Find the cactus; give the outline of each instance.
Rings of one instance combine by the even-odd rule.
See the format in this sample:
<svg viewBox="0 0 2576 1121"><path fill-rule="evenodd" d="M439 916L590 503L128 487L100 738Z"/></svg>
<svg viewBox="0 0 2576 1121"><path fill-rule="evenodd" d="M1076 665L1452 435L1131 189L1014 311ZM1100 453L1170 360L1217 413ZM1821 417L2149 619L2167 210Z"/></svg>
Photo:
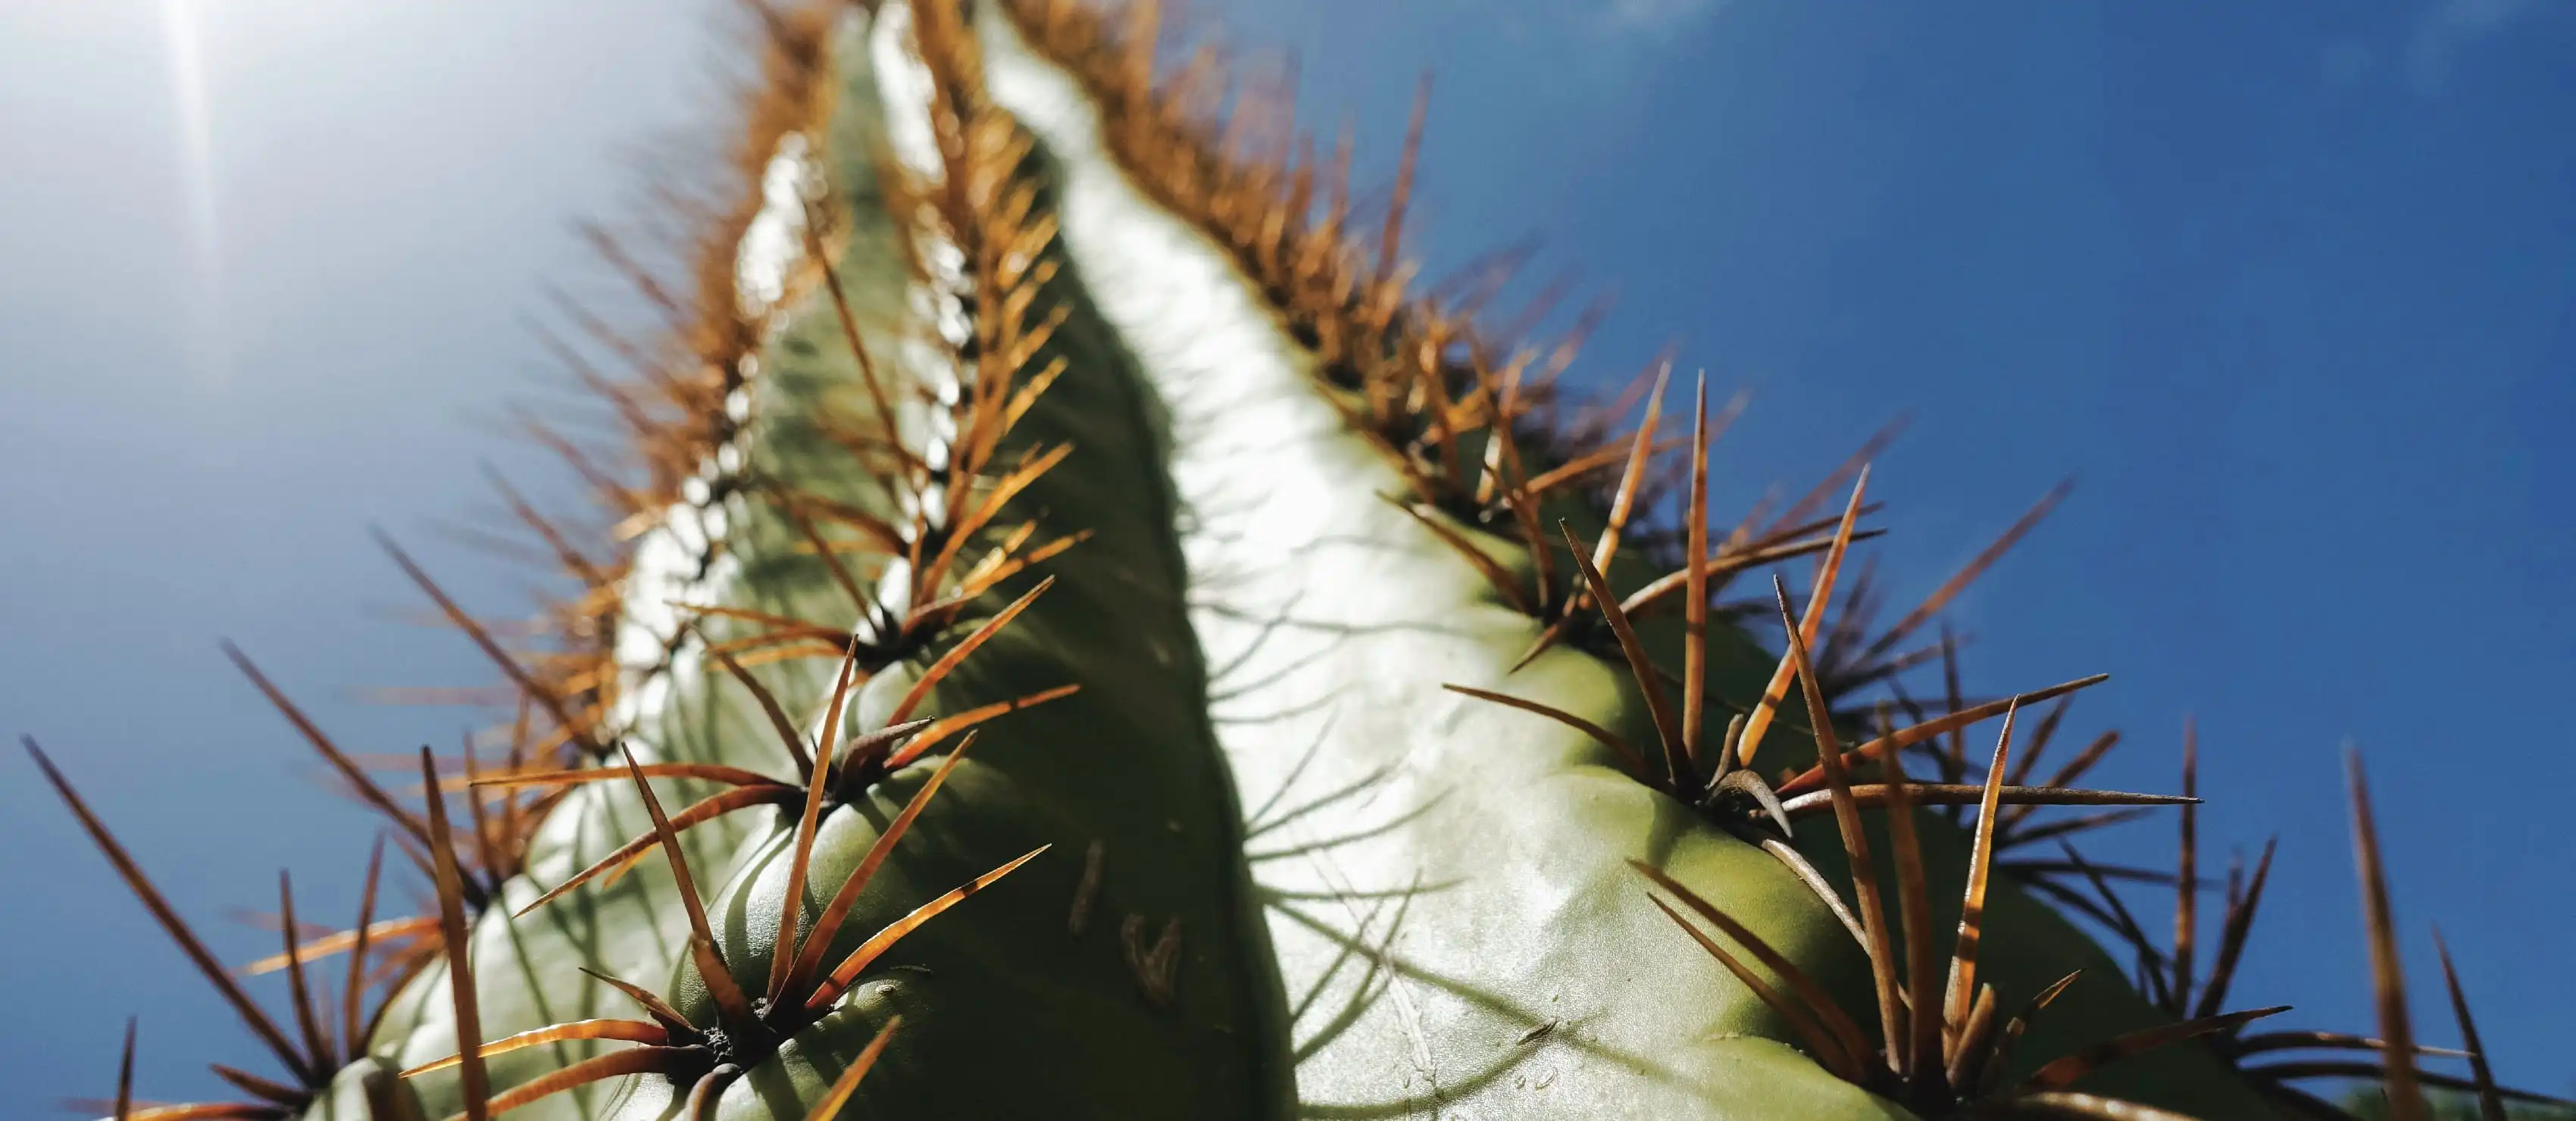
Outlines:
<svg viewBox="0 0 2576 1121"><path fill-rule="evenodd" d="M2471 1031L2467 1080L2418 1073L2356 770L2385 1039L2243 1029L2272 1011L2221 1007L2270 863L2230 896L2213 973L2147 941L2097 866L2013 853L2143 811L2183 815L2182 938L2196 898L2188 753L2181 796L2077 789L2107 737L2038 785L2028 781L2084 678L1979 704L1960 696L1951 643L1919 644L1942 605L2058 499L2053 493L1930 602L1874 633L1845 563L1869 513L1867 452L1792 508L1712 529L1706 450L1735 408L1668 421L1660 370L1630 434L1557 388L1575 348L1533 346L1414 286L1401 247L1413 145L1375 235L1358 231L1344 153L1318 162L1281 107L1217 89L1209 56L1165 74L1149 0L1117 19L1058 0L762 6L764 71L733 146L731 194L674 203L701 228L675 277L604 233L599 246L671 328L642 342L573 307L594 345L560 352L633 436L621 468L533 420L618 523L611 559L501 483L505 503L577 587L543 616L553 641L517 650L389 540L392 557L509 681L518 709L500 743L418 758L419 799L338 746L239 650L230 655L430 878L436 913L380 919L381 837L355 925L317 938L279 898L288 1015L271 1016L212 958L40 749L30 752L124 877L276 1056L284 1078L218 1068L243 1104L137 1106L126 1062L108 1111L117 1118L795 1118L937 1116L1943 1117L1992 1113L2108 1117L2342 1115L2289 1081L2386 1069L2391 1114L2422 1116L2422 1080L2499 1095ZM2047 899L2101 922L2137 951L2142 991ZM1765 567L1812 559L1812 579L1729 602L1722 589ZM1927 657L1946 663L1947 704L1924 710L1899 685ZM2291 1046L2342 1053L2302 1068L2263 1060ZM626 381L589 365L601 348L639 367ZM1997 729L1980 768L1965 736Z"/></svg>

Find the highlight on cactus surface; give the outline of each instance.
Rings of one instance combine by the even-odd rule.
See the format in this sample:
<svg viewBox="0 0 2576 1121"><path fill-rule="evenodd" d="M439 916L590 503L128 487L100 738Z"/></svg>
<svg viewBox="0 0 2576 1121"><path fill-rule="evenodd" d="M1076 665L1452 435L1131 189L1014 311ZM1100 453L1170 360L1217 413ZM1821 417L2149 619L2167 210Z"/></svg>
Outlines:
<svg viewBox="0 0 2576 1121"><path fill-rule="evenodd" d="M2442 948L2460 1050L2417 1043L2360 762L2350 774L2376 1033L2273 1028L2279 1009L2230 1007L2275 851L2228 870L2205 969L2195 734L2175 793L2087 789L2116 732L2048 755L2087 675L1994 698L1967 694L1944 609L2067 494L2061 483L1928 598L1879 627L1869 483L1887 428L1796 501L1713 520L1709 448L1747 408L1688 378L1688 417L1671 416L1669 360L1596 402L1567 380L1593 316L1544 339L1558 290L1509 316L1488 314L1515 261L1425 286L1403 244L1424 107L1381 207L1357 201L1348 140L1319 157L1286 90L1227 85L1220 52L1169 41L1154 0L751 0L760 72L709 174L661 187L678 245L589 230L652 327L566 299L551 347L621 436L605 446L531 410L522 435L562 458L611 528L591 537L494 476L510 527L461 535L534 560L566 589L531 620L477 614L388 536L382 546L444 620L493 662L495 726L448 753L370 754L340 744L237 647L222 650L383 829L345 854L366 884L351 924L313 924L281 874L274 956L219 963L35 741L27 753L128 886L276 1061L266 1074L215 1066L239 1101L157 1105L137 1096L130 1022L110 1095L81 1107L122 1121L960 1117L2325 1118L2432 1116L2427 1092L2456 1092L2487 1121L2550 1098L2500 1086ZM2071 840L2152 813L2174 816L2182 844L2173 870L2089 861ZM2172 936L2150 936L2121 890L2174 893ZM381 899L406 862L427 890L410 917ZM252 998L242 975L283 975L283 1012ZM2361 1080L2381 1097L2337 1104L2327 1080Z"/></svg>

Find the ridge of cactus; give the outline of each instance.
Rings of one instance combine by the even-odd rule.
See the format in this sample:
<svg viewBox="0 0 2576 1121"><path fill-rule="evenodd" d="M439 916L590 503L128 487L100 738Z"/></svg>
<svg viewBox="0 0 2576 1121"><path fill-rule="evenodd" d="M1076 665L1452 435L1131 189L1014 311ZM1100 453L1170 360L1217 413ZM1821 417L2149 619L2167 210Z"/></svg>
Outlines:
<svg viewBox="0 0 2576 1121"><path fill-rule="evenodd" d="M1224 260L1192 235L1150 232L1152 201L1120 197L1116 174L1095 174L1089 223L1079 169L1069 172L1065 235L1077 260L1126 270L1101 298L1133 298L1130 338L1183 416L1174 475L1194 484L1193 568L1222 574L1196 619L1212 660L1260 688L1244 692L1248 719L1227 722L1228 753L1248 797L1276 797L1293 842L1259 846L1249 855L1274 897L1274 935L1291 992L1311 992L1299 1085L1308 1105L1429 1110L1442 1105L1665 1117L1723 1096L1726 1083L1815 1070L1804 1061L1765 1062L1781 1029L1753 999L1715 1000L1716 975L1697 986L1641 984L1640 963L1676 936L1626 862L1643 859L1744 915L1761 938L1855 990L1866 969L1791 870L1708 816L1691 812L1703 783L1667 773L1668 793L1630 782L1638 760L1654 772L1677 724L1642 694L1679 666L1651 662L1632 687L1618 660L1558 647L1511 671L1542 630L1526 606L1582 603L1565 586L1513 596L1475 572L1443 536L1375 498L1417 485L1382 441L1359 438L1306 389L1315 383L1248 285L1224 283ZM1020 93L997 63L996 91L1078 168L1083 121L1050 106L1140 106L1147 100L1093 78L1090 97ZM1738 631L1711 656L1707 693L1755 714L1774 665ZM1602 743L1528 715L1442 691L1443 684L1532 700L1610 731ZM1153 155L1148 122L1178 115L1128 108L1094 135L1127 129L1127 167L1181 162ZM1356 947L1422 989L1358 1007L1373 981L1342 964ZM1519 580L1531 580L1547 554L1456 525ZM1401 380L1360 397L1399 402L1452 373L1425 362L1368 374ZM2017 999L2091 961L2020 953ZM2141 1008L2112 1021L2071 1001L2052 1026L2094 1032L2144 1025ZM1118 44L1077 30L1059 38L1091 41L1092 74L1117 74ZM2050 916L1996 902L1999 943ZM1277 446L1256 481L1228 468L1265 437ZM1393 316L1362 310L1368 321L1319 335L1367 338ZM1678 646L1668 614L1638 645ZM1404 341L1382 347L1407 358L1448 349ZM1553 1022L1540 1047L1512 1047L1512 1040ZM1570 584L1578 566L1570 548L1553 565ZM1390 899L1375 920L1350 900ZM1392 942L1381 928L1400 914L1405 927ZM2057 947L2090 948L2061 927ZM1691 759L1718 757L1689 742Z"/></svg>
<svg viewBox="0 0 2576 1121"><path fill-rule="evenodd" d="M1425 287L1403 247L1424 103L1382 215L1354 204L1347 144L1319 161L1284 96L1228 89L1209 50L1175 66L1155 0L751 0L760 62L704 193L660 192L690 235L650 251L601 226L592 241L661 326L641 335L567 300L576 338L547 341L629 439L606 454L525 413L525 436L562 456L613 526L601 541L493 480L519 531L575 589L526 622L478 616L389 538L390 557L506 680L509 719L453 752L382 761L339 745L240 649L225 653L383 824L354 925L303 922L281 876L278 954L235 971L214 959L32 739L28 753L126 882L277 1060L278 1075L215 1067L242 1101L161 1105L136 1098L131 1021L106 1115L115 1119L830 1121L835 1117L2352 1118L2315 1080L2373 1079L2391 1118L2429 1117L2425 1088L2471 1095L2486 1121L2542 1096L2498 1086L2443 948L2460 1053L2417 1045L2359 759L2349 773L2379 1034L2286 1030L2227 1000L2272 864L2230 868L2211 961L2199 965L2196 737L2187 731L2178 795L2083 789L2112 732L2039 769L2086 677L1990 699L1966 696L1941 610L2065 496L2061 484L1928 599L1882 629L1864 542L1876 438L1797 502L1712 525L1707 451L1744 405L1711 406L1705 374L1669 416L1670 361L1592 405L1565 383L1590 318L1561 340L1524 338L1554 298L1503 322L1482 314L1501 281ZM2088 863L2066 839L2145 814L2173 814L2182 842L2173 872ZM378 906L388 846L433 888L430 913L387 918ZM2169 945L2142 930L2112 881L2177 893ZM253 1000L235 973L284 975L284 1014ZM1937 666L1939 698L1908 684Z"/></svg>

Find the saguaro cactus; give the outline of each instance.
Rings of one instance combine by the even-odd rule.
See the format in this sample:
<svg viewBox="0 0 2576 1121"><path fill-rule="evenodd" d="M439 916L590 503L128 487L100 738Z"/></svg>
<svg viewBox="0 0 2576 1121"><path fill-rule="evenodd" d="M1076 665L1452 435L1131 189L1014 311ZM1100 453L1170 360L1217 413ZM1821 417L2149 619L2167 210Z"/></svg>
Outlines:
<svg viewBox="0 0 2576 1121"><path fill-rule="evenodd" d="M1661 372L1631 434L1557 390L1574 345L1528 346L1457 300L1418 294L1400 247L1411 155L1374 232L1358 229L1344 152L1319 162L1281 105L1218 90L1208 58L1164 73L1149 2L1113 17L1057 0L763 7L765 73L734 144L732 194L674 203L703 230L675 274L604 234L600 246L669 328L640 341L572 308L591 343L561 352L635 438L615 464L532 422L599 494L618 530L589 542L502 486L509 508L579 586L546 616L558 641L517 650L386 543L445 616L492 657L519 702L505 745L419 758L420 798L360 765L236 650L253 683L372 806L437 888L435 915L379 919L380 839L356 926L318 938L279 900L290 1028L271 1018L199 944L40 750L36 759L151 909L277 1055L284 1078L220 1069L244 1104L138 1107L121 1075L117 1118L607 1118L1480 1116L1487 1117L2257 1116L2326 1107L2255 1057L2295 1045L2386 1060L2394 1104L2418 1092L2400 998L2383 1043L2318 1032L2249 1036L2222 1000L2269 864L2231 898L2214 973L2146 944L2094 866L1996 857L2131 811L2050 820L2044 806L2190 807L2187 797L2075 789L2105 739L2039 785L2028 778L2083 679L1986 703L1869 702L1920 661L1919 636L1961 580L1883 632L1870 630L1844 565L1871 507L1859 461L1793 508L1713 528L1705 490L1710 404L1668 419ZM2139 948L2148 994L2034 890L2104 918ZM1723 589L1774 567L1781 575L1740 603ZM598 350L638 367L624 380L592 368Z"/></svg>

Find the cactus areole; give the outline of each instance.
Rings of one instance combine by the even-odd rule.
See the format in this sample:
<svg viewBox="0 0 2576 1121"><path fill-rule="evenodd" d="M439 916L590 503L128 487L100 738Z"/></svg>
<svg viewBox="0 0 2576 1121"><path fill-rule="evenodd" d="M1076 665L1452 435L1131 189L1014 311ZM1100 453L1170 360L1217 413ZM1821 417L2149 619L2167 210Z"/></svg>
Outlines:
<svg viewBox="0 0 2576 1121"><path fill-rule="evenodd" d="M2084 678L1970 704L1930 624L1991 553L1895 625L1872 628L1851 547L1874 536L1865 452L1796 505L1711 524L1706 456L1736 407L1711 408L1705 378L1587 407L1559 387L1576 347L1477 315L1492 294L1427 293L1401 250L1413 146L1382 210L1353 203L1347 149L1318 156L1284 98L1221 89L1210 53L1175 65L1149 0L1106 12L1067 0L775 0L758 10L761 74L721 160L729 190L673 204L696 232L671 260L598 238L662 327L640 337L581 307L559 353L633 439L613 461L530 421L607 507L613 538L585 540L501 484L512 514L570 582L532 644L468 611L389 540L394 559L501 672L516 712L461 751L380 773L334 742L238 650L251 681L384 820L356 924L321 937L281 891L283 1011L271 1012L209 955L40 749L30 751L130 884L278 1060L265 1074L217 1067L239 1102L145 1105L126 1071L103 1112L122 1119L1102 1117L1854 1118L2012 1115L2263 1118L2315 1102L2259 1057L2309 1045L2417 1094L2408 1041L2246 1030L2273 1010L2221 1006L2270 859L2229 899L2218 959L2196 975L2187 941L2124 969L2056 907L2137 933L2101 870L2045 842L2145 813L2189 817L2192 798L2078 787L2110 736L2048 773L2035 768ZM390 919L375 909L388 846L435 887L434 912Z"/></svg>

